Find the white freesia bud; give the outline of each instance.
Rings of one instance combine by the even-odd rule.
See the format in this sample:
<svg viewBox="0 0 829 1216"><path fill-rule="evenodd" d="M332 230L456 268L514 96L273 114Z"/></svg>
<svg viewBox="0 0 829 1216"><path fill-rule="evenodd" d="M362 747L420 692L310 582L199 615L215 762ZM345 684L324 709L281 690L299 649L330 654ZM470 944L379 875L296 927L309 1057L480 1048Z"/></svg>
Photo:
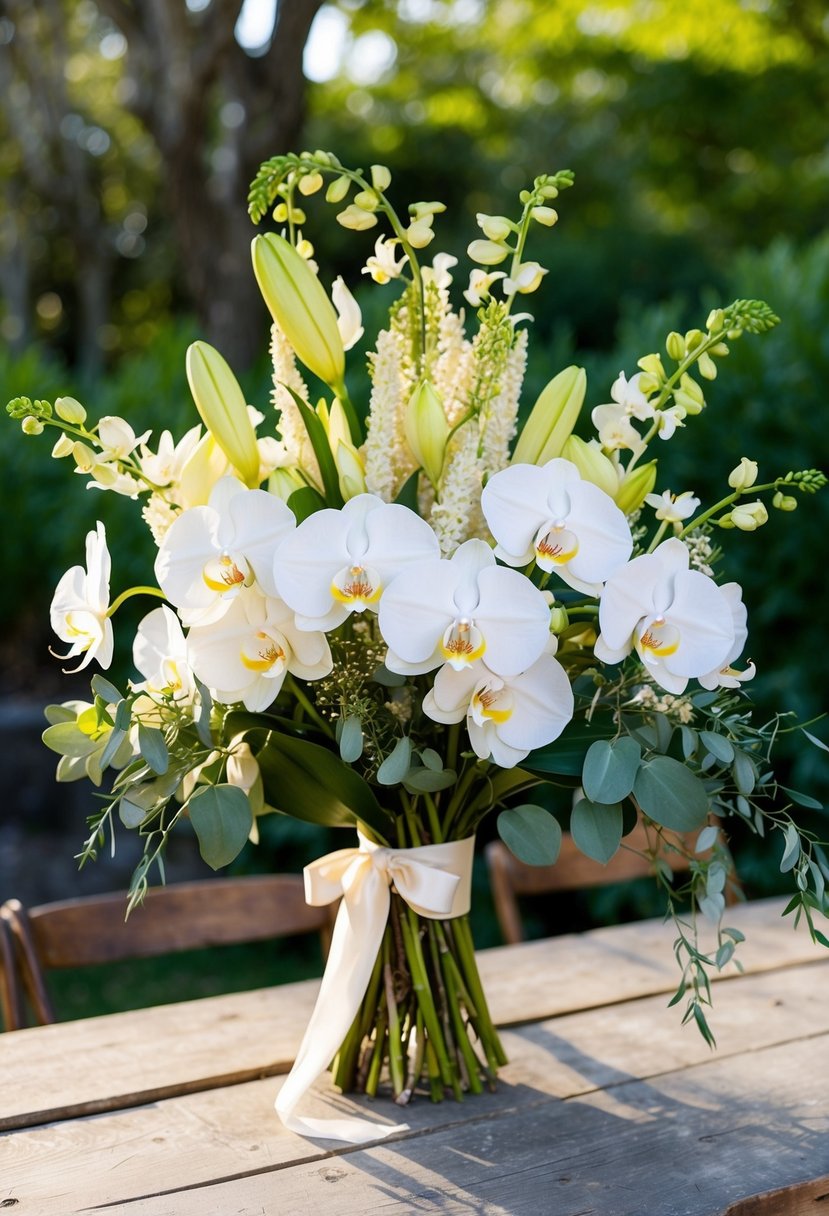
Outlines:
<svg viewBox="0 0 829 1216"><path fill-rule="evenodd" d="M728 485L735 490L742 491L754 485L758 475L758 463L743 456L739 465L732 470L728 477Z"/></svg>
<svg viewBox="0 0 829 1216"><path fill-rule="evenodd" d="M31 415L24 418L21 423L21 428L24 434L34 436L42 434L44 429L44 424L36 417Z"/></svg>
<svg viewBox="0 0 829 1216"><path fill-rule="evenodd" d="M55 402L55 412L62 420L75 425L82 425L85 421L87 417L87 410L73 397L66 396L57 398Z"/></svg>
<svg viewBox="0 0 829 1216"><path fill-rule="evenodd" d="M700 504L700 499L694 496L689 490L676 495L667 490L660 495L648 493L643 500L654 508L656 519L676 523L689 518L696 510Z"/></svg>
<svg viewBox="0 0 829 1216"><path fill-rule="evenodd" d="M504 279L504 285L505 292L510 295L515 293L530 294L537 290L543 277L548 271L536 262L529 262L519 265L514 274Z"/></svg>
<svg viewBox="0 0 829 1216"><path fill-rule="evenodd" d="M362 231L372 228L378 223L377 216L372 212L352 203L336 216L338 223L345 228L356 231Z"/></svg>
<svg viewBox="0 0 829 1216"><path fill-rule="evenodd" d="M400 242L396 239L388 239L381 236L375 241L375 253L368 258L366 264L361 273L370 274L374 282L383 285L394 279L399 278L407 259L405 254L398 260L395 256L395 248Z"/></svg>
<svg viewBox="0 0 829 1216"><path fill-rule="evenodd" d="M131 425L121 418L116 416L106 416L101 418L98 427L98 436L101 447L110 458L123 459L129 456L137 445L148 437L149 431L140 440L136 435Z"/></svg>
<svg viewBox="0 0 829 1216"><path fill-rule="evenodd" d="M768 521L768 515L766 507L759 499L750 503L738 504L731 511L730 516L733 526L744 531L754 531Z"/></svg>
<svg viewBox="0 0 829 1216"><path fill-rule="evenodd" d="M483 265L498 265L506 259L510 251L501 245L489 240L478 239L471 242L466 250L470 259Z"/></svg>
<svg viewBox="0 0 829 1216"><path fill-rule="evenodd" d="M482 213L478 213L476 217L478 224L488 239L494 242L501 242L508 238L515 230L514 224L507 218L503 216L493 216Z"/></svg>
<svg viewBox="0 0 829 1216"><path fill-rule="evenodd" d="M492 284L499 279L506 278L503 271L489 272L476 268L470 272L469 286L463 294L467 301L474 307L478 307L489 297Z"/></svg>

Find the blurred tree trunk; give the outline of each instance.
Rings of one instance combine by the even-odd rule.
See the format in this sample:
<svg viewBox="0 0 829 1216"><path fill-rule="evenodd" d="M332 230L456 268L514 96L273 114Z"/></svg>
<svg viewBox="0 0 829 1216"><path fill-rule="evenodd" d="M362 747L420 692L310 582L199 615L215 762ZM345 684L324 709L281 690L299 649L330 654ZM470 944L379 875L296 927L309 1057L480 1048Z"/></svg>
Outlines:
<svg viewBox="0 0 829 1216"><path fill-rule="evenodd" d="M255 57L244 51L233 35L243 0L212 0L201 12L188 11L184 0L99 0L99 5L127 39L126 101L151 135L160 153L167 208L171 216L183 281L208 337L235 367L246 368L263 347L264 319L250 265L249 245L254 233L246 212L247 187L261 160L276 152L292 150L299 136L304 115L305 82L302 71L302 52L312 21L323 0L280 0L269 41Z"/></svg>

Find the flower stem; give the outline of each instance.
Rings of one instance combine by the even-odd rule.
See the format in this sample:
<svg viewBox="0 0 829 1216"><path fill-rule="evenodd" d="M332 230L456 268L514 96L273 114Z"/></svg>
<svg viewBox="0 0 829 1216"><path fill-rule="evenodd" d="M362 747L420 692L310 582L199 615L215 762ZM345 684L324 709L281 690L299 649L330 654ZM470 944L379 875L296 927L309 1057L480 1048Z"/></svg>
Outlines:
<svg viewBox="0 0 829 1216"><path fill-rule="evenodd" d="M119 594L109 607L106 614L107 617L112 617L119 607L130 598L139 595L147 595L167 600L165 594L157 587L141 585L136 587L130 588Z"/></svg>

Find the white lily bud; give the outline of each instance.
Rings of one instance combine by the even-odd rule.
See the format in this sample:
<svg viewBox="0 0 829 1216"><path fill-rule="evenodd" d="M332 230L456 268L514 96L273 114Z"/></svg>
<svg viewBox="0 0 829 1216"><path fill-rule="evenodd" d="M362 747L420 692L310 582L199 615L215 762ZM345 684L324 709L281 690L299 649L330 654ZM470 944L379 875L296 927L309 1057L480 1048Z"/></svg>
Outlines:
<svg viewBox="0 0 829 1216"><path fill-rule="evenodd" d="M337 444L336 448L333 453L338 474L339 488L344 500L348 500L366 492L365 468L362 460L354 446L341 440Z"/></svg>
<svg viewBox="0 0 829 1216"><path fill-rule="evenodd" d="M755 484L758 474L758 463L743 456L739 465L732 470L728 477L728 484L732 489L743 491Z"/></svg>
<svg viewBox="0 0 829 1216"><path fill-rule="evenodd" d="M55 402L55 412L62 420L74 425L82 425L85 421L87 417L87 411L75 398L67 396L57 398Z"/></svg>

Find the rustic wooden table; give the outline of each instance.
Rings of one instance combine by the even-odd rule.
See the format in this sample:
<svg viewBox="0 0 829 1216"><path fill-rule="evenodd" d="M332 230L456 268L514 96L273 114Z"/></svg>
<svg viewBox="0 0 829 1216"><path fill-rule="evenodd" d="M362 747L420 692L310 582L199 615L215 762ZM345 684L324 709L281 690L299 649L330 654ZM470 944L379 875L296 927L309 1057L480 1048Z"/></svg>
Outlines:
<svg viewBox="0 0 829 1216"><path fill-rule="evenodd" d="M370 1110L372 1119L408 1120L410 1131L368 1148L305 1140L283 1130L271 1107L312 1008L317 985L311 982L0 1035L0 1208L25 1216L125 1213L134 1216L284 1216L438 1213L492 1216L626 1216L778 1216L829 1210L829 956L780 918L781 903L763 901L728 911L728 921L745 932L744 972L716 982L713 1022L719 1049L714 1054L665 1002L675 985L671 927L651 921L480 953L482 976L510 1058L496 1093L435 1106L420 1099L403 1112L389 1104L344 1098L322 1080L304 1109L314 1115Z"/></svg>

